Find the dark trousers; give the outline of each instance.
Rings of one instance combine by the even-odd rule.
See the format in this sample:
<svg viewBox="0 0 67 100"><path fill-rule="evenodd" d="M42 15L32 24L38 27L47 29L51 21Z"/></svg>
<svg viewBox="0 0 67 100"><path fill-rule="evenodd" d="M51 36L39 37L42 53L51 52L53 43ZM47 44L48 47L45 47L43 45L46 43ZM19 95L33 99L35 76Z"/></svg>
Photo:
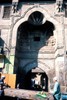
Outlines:
<svg viewBox="0 0 67 100"><path fill-rule="evenodd" d="M54 100L57 100L54 95L53 94Z"/></svg>

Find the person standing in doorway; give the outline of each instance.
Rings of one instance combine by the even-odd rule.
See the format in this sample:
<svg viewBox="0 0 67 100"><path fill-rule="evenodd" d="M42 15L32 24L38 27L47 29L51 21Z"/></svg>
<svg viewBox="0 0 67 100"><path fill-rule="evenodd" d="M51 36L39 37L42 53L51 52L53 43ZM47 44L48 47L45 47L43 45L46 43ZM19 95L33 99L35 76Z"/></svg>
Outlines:
<svg viewBox="0 0 67 100"><path fill-rule="evenodd" d="M35 79L33 78L31 78L31 88L34 89L35 81Z"/></svg>
<svg viewBox="0 0 67 100"><path fill-rule="evenodd" d="M42 88L45 92L46 90L45 91L46 85L46 79L44 77L43 79L42 82L43 80L42 84Z"/></svg>

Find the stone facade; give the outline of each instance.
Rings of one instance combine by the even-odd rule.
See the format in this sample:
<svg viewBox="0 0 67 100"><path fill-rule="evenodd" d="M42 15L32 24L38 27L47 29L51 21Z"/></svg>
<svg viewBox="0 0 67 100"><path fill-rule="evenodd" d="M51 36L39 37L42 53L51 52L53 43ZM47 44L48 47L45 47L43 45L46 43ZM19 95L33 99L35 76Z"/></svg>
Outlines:
<svg viewBox="0 0 67 100"><path fill-rule="evenodd" d="M48 2L42 2L38 3L32 2L34 3L26 2L25 3L17 1L15 2L14 0L12 4L8 5L9 4L5 5L4 4L0 5L0 36L4 43L3 47L4 47L5 59L3 63L5 64L5 65L2 71L4 72L2 73L18 73L18 69L20 69L19 74L23 72L24 70L27 73L31 70L37 67L45 72L48 78L48 89L50 90L52 88L53 82L52 80L55 75L57 75L59 82L60 80L61 86L63 91L67 91L67 58L66 54L67 50L67 19L65 16L64 7L62 10L62 6L63 2L60 3L60 8L58 8L57 2L63 0L57 0L53 2L52 1ZM5 12L4 14L4 9L8 9L6 7L10 8L9 12L10 14L9 19L6 14ZM43 17L42 22L39 16L42 15L43 15ZM40 27L36 24L40 24L41 28L42 27L40 31ZM35 26L37 27L39 28L35 28ZM6 12L8 11L6 10L5 10ZM38 16L36 15L39 14ZM31 24L30 22L31 19ZM8 7L9 6L11 7Z"/></svg>

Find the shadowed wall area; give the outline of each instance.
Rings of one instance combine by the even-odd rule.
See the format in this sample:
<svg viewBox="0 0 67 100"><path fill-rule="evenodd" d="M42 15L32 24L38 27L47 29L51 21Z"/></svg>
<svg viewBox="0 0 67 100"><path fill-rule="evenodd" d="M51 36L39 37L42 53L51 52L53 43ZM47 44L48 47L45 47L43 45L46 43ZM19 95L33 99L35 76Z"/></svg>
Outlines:
<svg viewBox="0 0 67 100"><path fill-rule="evenodd" d="M37 70L35 69L38 68L40 66L39 71L40 69L39 73L40 73L42 78L46 78L46 82L47 86L46 87L46 91L48 91L48 77L45 72L45 70L41 69L41 65L39 65L38 66L39 60L40 59L44 59L42 55L40 58L38 58L38 54L41 53L42 54L42 50L40 53L39 51L40 49L44 47L48 47L51 44L51 46L54 46L50 43L49 44L49 40L52 36L53 38L53 31L55 28L53 24L51 22L47 21L44 23L42 23L43 17L44 17L40 12L36 11L37 12L32 13L29 17L28 21L25 22L20 25L17 32L17 39L16 46L15 61L15 65L17 69L16 71L17 73L17 84L21 85L20 86L20 88L32 89L31 88L31 80L33 77L33 73L34 75L34 79L35 77L38 72L38 69L37 71L33 71L31 70L33 69ZM44 67L45 65L43 65L43 62L41 62ZM30 83L26 85L27 82ZM49 67L50 66L46 65L47 66ZM41 81L42 83L42 80Z"/></svg>

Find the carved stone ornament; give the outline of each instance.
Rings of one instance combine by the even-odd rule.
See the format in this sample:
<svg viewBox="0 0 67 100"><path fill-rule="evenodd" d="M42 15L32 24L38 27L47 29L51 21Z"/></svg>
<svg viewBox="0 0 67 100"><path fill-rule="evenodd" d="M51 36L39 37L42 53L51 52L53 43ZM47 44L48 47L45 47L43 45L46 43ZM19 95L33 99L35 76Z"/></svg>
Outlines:
<svg viewBox="0 0 67 100"><path fill-rule="evenodd" d="M28 19L29 23L33 24L34 25L41 25L45 22L44 17L44 16L41 12L37 11L34 12L30 15Z"/></svg>

